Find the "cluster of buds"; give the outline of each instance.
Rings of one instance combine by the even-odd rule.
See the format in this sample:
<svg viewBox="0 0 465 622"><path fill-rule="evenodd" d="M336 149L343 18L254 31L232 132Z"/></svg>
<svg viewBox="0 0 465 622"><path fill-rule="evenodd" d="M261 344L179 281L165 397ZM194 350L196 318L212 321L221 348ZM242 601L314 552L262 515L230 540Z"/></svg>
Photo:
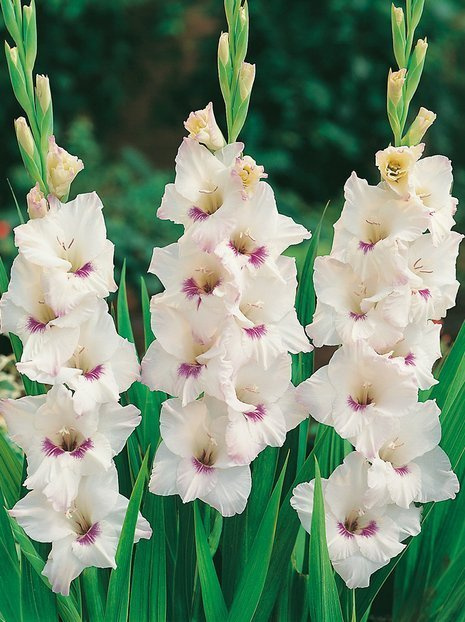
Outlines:
<svg viewBox="0 0 465 622"><path fill-rule="evenodd" d="M47 394L1 401L0 410L6 421L9 435L25 452L27 460L27 478L24 484L31 491L9 511L32 539L53 544L43 572L49 579L54 591L68 595L71 581L87 566L115 567L115 555L128 501L118 493L118 477L113 461L140 420L139 410L131 405L123 407L119 403L119 394L139 378L139 366L134 346L118 335L104 298L116 290L113 274L113 244L107 240L101 201L95 193L81 195L66 204L53 197L49 197L50 210L15 229L15 243L19 252L13 263L9 288L0 301L1 332L16 334L22 341L22 356L16 368L30 379L51 386ZM139 516L134 539L150 537L151 531L147 521ZM29 208L40 210L43 199L36 187L28 196Z"/></svg>
<svg viewBox="0 0 465 622"><path fill-rule="evenodd" d="M149 271L159 278L166 290L151 299L152 328L156 338L142 361L142 380L149 388L163 391L174 397L163 404L160 420L162 442L156 453L150 487L151 492L163 495L179 494L185 503L198 497L227 516L243 512L251 487L249 463L267 446L282 446L287 431L297 426L306 415L295 399L295 389L291 382L291 354L310 350L309 342L297 319L294 305L297 282L295 260L282 254L287 247L310 237L305 228L278 213L272 189L263 179L267 176L251 157L243 155L244 144L236 142L226 145L209 104L204 110L192 113L185 124L191 135L183 140L177 155L175 182L167 186L157 217L184 225L184 233L179 241L164 248L155 248Z"/></svg>
<svg viewBox="0 0 465 622"><path fill-rule="evenodd" d="M458 286L454 268L462 235L452 231L457 200L450 195L452 172L450 161L441 155L420 159L424 145L412 147L390 147L375 154L382 181L375 187L353 174L345 185L345 204L336 226L331 255L317 258L314 277L317 304L314 321L306 328L315 345L341 345L327 365L298 387L298 399L317 421L332 427L356 448L323 484L329 554L335 568L350 588L367 586L372 573L386 564L404 548L402 540L420 531L420 508L414 504L453 498L460 486L446 455L438 445L441 437L440 411L434 400L418 402L418 389L428 389L437 382L432 373L433 364L440 356L440 320L454 304ZM292 502L306 530L310 530L314 488L312 482L299 485L294 491Z"/></svg>

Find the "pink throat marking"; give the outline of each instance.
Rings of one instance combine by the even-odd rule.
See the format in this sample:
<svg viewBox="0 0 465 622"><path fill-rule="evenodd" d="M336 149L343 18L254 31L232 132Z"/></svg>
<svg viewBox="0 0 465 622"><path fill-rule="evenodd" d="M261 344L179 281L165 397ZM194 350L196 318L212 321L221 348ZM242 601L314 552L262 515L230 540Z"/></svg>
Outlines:
<svg viewBox="0 0 465 622"><path fill-rule="evenodd" d="M365 255L369 252L372 251L375 245L375 243L370 243L362 241L359 241L358 247Z"/></svg>
<svg viewBox="0 0 465 622"><path fill-rule="evenodd" d="M357 322L357 321L362 320L362 321L366 319L366 313L358 313L350 311L349 316L352 319Z"/></svg>
<svg viewBox="0 0 465 622"><path fill-rule="evenodd" d="M348 405L352 410L356 412L360 412L364 411L371 402L372 401L368 401L366 404L360 403L351 396L349 395L347 399L347 403Z"/></svg>
<svg viewBox="0 0 465 622"><path fill-rule="evenodd" d="M379 529L376 522L372 520L367 526L360 529L355 523L354 527L355 527L354 531L349 531L345 525L341 522L338 523L338 528L339 534L347 539L351 539L355 537L355 536L370 537L374 536L378 531Z"/></svg>
<svg viewBox="0 0 465 622"><path fill-rule="evenodd" d="M248 256L248 262L256 268L260 267L265 261L268 255L268 252L265 246L261 246L257 247L251 252L247 251L243 251L236 246L231 239L228 244L228 245L233 251L236 257L241 255L244 256Z"/></svg>
<svg viewBox="0 0 465 622"><path fill-rule="evenodd" d="M415 353L410 352L404 357L404 361L405 365L410 366L416 366L416 361L415 363L416 358L414 354Z"/></svg>
<svg viewBox="0 0 465 622"><path fill-rule="evenodd" d="M206 465L199 461L197 458L193 457L192 459L192 463L197 473L202 474L208 474L212 473L213 469L213 467L208 465Z"/></svg>
<svg viewBox="0 0 465 622"><path fill-rule="evenodd" d="M258 340L262 338L267 332L266 326L263 324L249 328L245 328L243 329L247 335L247 336L253 340Z"/></svg>
<svg viewBox="0 0 465 622"><path fill-rule="evenodd" d="M425 301L431 298L431 293L429 289L421 289L423 290L418 290L418 292L420 295Z"/></svg>
<svg viewBox="0 0 465 622"><path fill-rule="evenodd" d="M81 459L85 457L86 452L94 447L93 442L90 438L85 440L77 447L73 450L69 452L58 446L53 443L50 439L46 437L42 443L42 450L46 457L52 457L56 458L66 453L76 459Z"/></svg>
<svg viewBox="0 0 465 622"><path fill-rule="evenodd" d="M208 219L209 215L198 207L194 206L190 208L188 212L188 216L195 222L202 222Z"/></svg>
<svg viewBox="0 0 465 622"><path fill-rule="evenodd" d="M401 476L402 477L408 475L410 472L408 465L405 465L401 467L395 467L394 469L397 475Z"/></svg>
<svg viewBox="0 0 465 622"><path fill-rule="evenodd" d="M341 535L347 539L353 539L355 536L355 534L349 531L342 522L338 522L338 530L340 535Z"/></svg>
<svg viewBox="0 0 465 622"><path fill-rule="evenodd" d="M79 544L84 546L93 544L101 533L101 529L98 523L94 523L85 534L79 536L76 540Z"/></svg>
<svg viewBox="0 0 465 622"><path fill-rule="evenodd" d="M245 412L244 415L253 422L257 422L262 421L265 417L267 413L265 406L262 404L257 404L254 411Z"/></svg>
<svg viewBox="0 0 465 622"><path fill-rule="evenodd" d="M376 534L378 530L377 522L372 520L366 527L362 528L359 535L360 535L364 537L370 537Z"/></svg>
<svg viewBox="0 0 465 622"><path fill-rule="evenodd" d="M204 365L197 363L183 363L179 365L179 366L177 371L178 375L186 378L198 378L201 372Z"/></svg>
<svg viewBox="0 0 465 622"><path fill-rule="evenodd" d="M36 320L35 320L32 316L27 319L27 325L26 323L27 328L32 334L41 333L45 331L47 325L43 323Z"/></svg>
<svg viewBox="0 0 465 622"><path fill-rule="evenodd" d="M97 380L103 375L104 371L104 367L101 363L95 367L87 372L83 373L83 375L86 380L93 381Z"/></svg>
<svg viewBox="0 0 465 622"><path fill-rule="evenodd" d="M94 270L94 268L91 262L87 262L73 274L78 277L81 278L87 278Z"/></svg>

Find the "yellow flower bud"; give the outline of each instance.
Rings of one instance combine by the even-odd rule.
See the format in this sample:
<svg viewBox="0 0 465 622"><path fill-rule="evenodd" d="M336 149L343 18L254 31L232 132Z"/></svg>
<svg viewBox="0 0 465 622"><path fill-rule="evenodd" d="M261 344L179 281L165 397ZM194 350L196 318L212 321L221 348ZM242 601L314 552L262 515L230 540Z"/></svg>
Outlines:
<svg viewBox="0 0 465 622"><path fill-rule="evenodd" d="M403 68L393 73L392 69L389 70L387 91L388 93L388 98L396 107L402 97L403 88L406 78L407 69Z"/></svg>
<svg viewBox="0 0 465 622"><path fill-rule="evenodd" d="M402 8L393 6L393 11L396 23L399 27L403 22L404 18L404 13Z"/></svg>
<svg viewBox="0 0 465 622"><path fill-rule="evenodd" d="M414 145L420 142L426 132L436 119L437 115L423 107L421 107L415 119L408 130L405 140L406 144Z"/></svg>
<svg viewBox="0 0 465 622"><path fill-rule="evenodd" d="M191 112L188 118L184 123L185 128L189 131L189 138L192 138L203 144L210 150L215 151L225 146L226 142L216 121L213 110L213 104L210 102L204 109L193 112Z"/></svg>
<svg viewBox="0 0 465 622"><path fill-rule="evenodd" d="M223 65L227 65L229 58L229 36L227 32L221 34L219 39L218 54L220 61Z"/></svg>
<svg viewBox="0 0 465 622"><path fill-rule="evenodd" d="M34 158L34 151L35 145L33 137L30 129L25 118L21 117L14 121L17 139L19 144L23 150L30 158Z"/></svg>
<svg viewBox="0 0 465 622"><path fill-rule="evenodd" d="M239 78L239 86L240 96L243 102L249 97L251 92L255 77L255 65L247 62L243 62L241 66Z"/></svg>
<svg viewBox="0 0 465 622"><path fill-rule="evenodd" d="M70 154L64 149L60 147L56 144L54 136L51 136L49 140L49 148L47 156L47 182L50 193L60 199L66 197L69 192L71 183L79 172L84 168L83 162L78 158Z"/></svg>
<svg viewBox="0 0 465 622"><path fill-rule="evenodd" d="M43 113L45 114L49 107L51 103L51 96L49 80L48 76L40 75L36 75L36 96Z"/></svg>
<svg viewBox="0 0 465 622"><path fill-rule="evenodd" d="M48 211L48 204L43 193L40 191L39 183L35 183L37 184L31 189L27 195L27 210L30 218L33 219L40 218L46 215Z"/></svg>
<svg viewBox="0 0 465 622"><path fill-rule="evenodd" d="M405 146L397 147L390 146L383 150L377 151L375 161L383 179L400 195L408 194L409 176L415 164L422 154L424 149L424 143L416 146L410 147Z"/></svg>

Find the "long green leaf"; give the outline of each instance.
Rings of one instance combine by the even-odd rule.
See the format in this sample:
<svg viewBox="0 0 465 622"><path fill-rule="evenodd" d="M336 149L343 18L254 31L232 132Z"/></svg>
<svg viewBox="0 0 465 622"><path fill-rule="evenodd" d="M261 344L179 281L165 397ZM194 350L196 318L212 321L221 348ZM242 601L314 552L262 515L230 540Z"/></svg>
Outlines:
<svg viewBox="0 0 465 622"><path fill-rule="evenodd" d="M236 593L233 601L228 619L229 622L241 622L245 620L252 620L264 588L275 538L280 499L287 465L287 458L268 503L250 553L247 564L244 570Z"/></svg>
<svg viewBox="0 0 465 622"><path fill-rule="evenodd" d="M207 622L215 622L227 619L228 613L215 568L199 510L198 503L194 502L194 509L195 540L197 559L197 566L200 580L204 610Z"/></svg>
<svg viewBox="0 0 465 622"><path fill-rule="evenodd" d="M22 473L22 466L23 460L20 454L14 451L14 450L5 437L3 433L0 433L0 489L8 507L12 507L19 498L20 492Z"/></svg>
<svg viewBox="0 0 465 622"><path fill-rule="evenodd" d="M329 557L326 536L324 502L322 490L321 477L318 462L315 457L315 480L313 510L311 523L309 580L308 584L309 596L309 608L311 620L318 622L344 622L333 571Z"/></svg>
<svg viewBox="0 0 465 622"><path fill-rule="evenodd" d="M4 507L4 499L0 493L0 557L1 561L0 566L0 617L8 621L14 622L22 620L21 607L20 580L20 567L19 558L16 549L13 535L6 511Z"/></svg>
<svg viewBox="0 0 465 622"><path fill-rule="evenodd" d="M104 605L103 596L100 583L99 570L94 567L89 567L84 570L82 574L82 582L85 602L89 619L93 621L104 620Z"/></svg>
<svg viewBox="0 0 465 622"><path fill-rule="evenodd" d="M111 572L107 596L105 614L105 622L126 622L128 616L129 604L132 554L134 545L134 534L147 476L148 452L144 458L130 499L116 553L117 568Z"/></svg>

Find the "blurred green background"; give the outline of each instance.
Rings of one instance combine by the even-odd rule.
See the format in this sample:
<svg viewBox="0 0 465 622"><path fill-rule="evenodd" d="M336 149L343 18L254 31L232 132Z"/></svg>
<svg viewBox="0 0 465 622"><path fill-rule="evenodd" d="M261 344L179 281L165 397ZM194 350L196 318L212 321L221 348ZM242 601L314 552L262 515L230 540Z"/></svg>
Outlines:
<svg viewBox="0 0 465 622"><path fill-rule="evenodd" d="M54 104L57 142L84 161L86 167L73 186L73 193L96 190L104 201L109 236L115 244L117 270L126 256L133 304L136 308L139 277L146 272L153 246L167 244L180 234L175 226L154 218L166 183L174 178L174 157L184 132L183 121L191 110L201 108L212 99L219 122L224 126L224 112L216 74L216 50L218 37L225 24L221 0L37 0L39 39L38 72L50 75ZM353 169L373 183L379 179L374 164L374 151L387 145L391 137L385 111L385 87L388 68L393 62L390 39L390 0L327 0L322 2L269 0L250 0L251 31L248 60L257 64L257 75L248 119L242 135L248 153L265 166L277 194L280 210L313 229L327 200L331 200L329 214L323 236L325 253L329 248L332 225L342 205L342 185ZM461 0L429 0L417 36L427 36L430 43L424 76L414 103L412 115L422 105L438 113L438 120L428 134L427 154L444 153L453 159L455 173L454 194L465 204L465 125L463 121L465 94L465 3ZM9 263L14 255L13 237L8 228L17 225L17 215L5 177L9 178L20 201L31 186L22 168L13 130L13 119L21 113L10 89L5 60L0 61L0 128L2 139L0 154L0 253ZM448 315L445 332L454 336L463 316L463 302ZM458 228L463 230L465 210L459 205ZM458 274L465 275L465 261L462 255ZM149 290L155 291L155 278L149 277Z"/></svg>

